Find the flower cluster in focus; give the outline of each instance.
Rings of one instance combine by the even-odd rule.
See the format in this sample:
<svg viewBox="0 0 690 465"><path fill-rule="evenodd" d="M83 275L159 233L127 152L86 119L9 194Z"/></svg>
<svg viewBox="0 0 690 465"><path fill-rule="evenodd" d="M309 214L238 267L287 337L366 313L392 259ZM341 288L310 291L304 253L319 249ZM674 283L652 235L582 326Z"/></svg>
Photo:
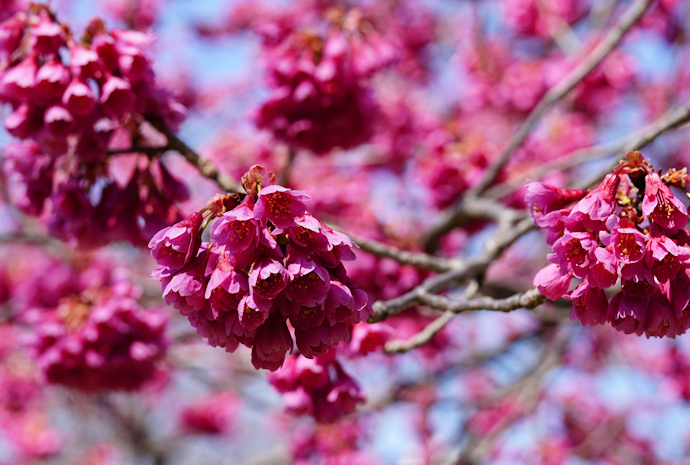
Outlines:
<svg viewBox="0 0 690 465"><path fill-rule="evenodd" d="M539 183L529 183L526 199L536 224L546 230L548 243L554 252L547 256L551 263L535 276L534 283L546 297L552 300L564 297L573 301L571 319L581 321L583 325L610 324L623 333L662 337L673 337L685 333L690 326L690 235L684 228L687 221L687 207L672 193L671 186L683 189L688 179L685 171L671 170L662 176L637 152L632 152L592 191L559 189ZM609 299L605 290L620 284L620 290ZM573 277L582 280L573 290L568 291Z"/></svg>
<svg viewBox="0 0 690 465"><path fill-rule="evenodd" d="M304 201L309 198L301 191L295 191L272 183L276 176L255 165L242 179L247 195L231 194L213 197L201 212L194 213L180 223L162 230L151 239L149 246L159 266L151 275L161 280L164 299L186 316L197 331L212 346L222 347L231 353L241 344L252 348L252 362L255 367L275 371L282 365L287 352L293 350L293 338L300 353L309 358L321 355L342 341L349 341L353 325L369 316L366 293L356 288L348 277L341 261L355 258L351 248L354 244L348 237L329 228L307 213ZM201 233L213 218L209 243L201 243Z"/></svg>

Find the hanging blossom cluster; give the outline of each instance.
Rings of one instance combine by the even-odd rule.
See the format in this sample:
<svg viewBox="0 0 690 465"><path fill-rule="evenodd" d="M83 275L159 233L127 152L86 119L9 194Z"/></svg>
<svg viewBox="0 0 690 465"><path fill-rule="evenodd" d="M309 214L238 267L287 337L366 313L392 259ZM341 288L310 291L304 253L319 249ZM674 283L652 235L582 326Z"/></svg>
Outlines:
<svg viewBox="0 0 690 465"><path fill-rule="evenodd" d="M306 148L317 154L323 154L335 148L350 149L368 141L373 136L375 115L379 112L367 80L376 72L391 62L395 54L393 47L371 30L371 26L364 22L358 10L354 10L346 15L334 15L329 32L323 37L296 31L272 47L266 47L265 52L267 60L267 83L271 90L270 98L257 111L255 121L259 128L269 130L276 139L283 141L295 148ZM361 32L368 29L368 33Z"/></svg>
<svg viewBox="0 0 690 465"><path fill-rule="evenodd" d="M231 353L241 344L252 348L252 362L255 367L275 371L283 364L286 352L293 350L293 338L300 353L309 358L323 354L340 342L349 340L353 325L369 316L366 293L358 289L347 276L341 261L355 259L351 247L355 245L348 237L324 225L306 211L307 194L274 184L275 175L256 165L241 179L247 194L216 195L205 207L174 226L161 230L151 240L149 246L159 266L151 275L161 280L164 300L179 310L211 346L223 347ZM201 234L214 218L209 243L202 243ZM287 327L288 319L294 332Z"/></svg>
<svg viewBox="0 0 690 465"><path fill-rule="evenodd" d="M687 221L687 209L669 187L674 186L684 190L688 179L685 169L678 171L672 169L662 176L637 152L630 152L625 159L592 191L559 189L539 183L529 183L526 199L536 224L546 230L548 243L553 251L547 258L552 263L537 273L533 282L546 297L552 300L564 297L573 301L571 319L581 321L583 325L610 324L623 333L660 337L673 337L685 333L690 326L690 234L684 228ZM620 290L609 300L604 290L620 284ZM582 280L573 290L568 291L573 277Z"/></svg>
<svg viewBox="0 0 690 465"><path fill-rule="evenodd" d="M153 130L143 122L148 118L156 118L175 129L184 118L185 108L166 91L157 86L150 62L143 52L151 37L141 32L118 30L108 31L100 20L93 20L88 26L82 39L77 41L65 24L59 23L47 5L35 4L25 11L20 11L0 23L0 102L10 106L11 111L4 121L5 130L22 142L11 144L5 152L4 169L17 185L13 196L21 209L29 214L40 215L47 200L51 201L50 231L55 236L83 247L96 247L113 240L128 240L137 245L144 245L154 232L181 219L173 203L187 199L186 191L158 160L144 160L117 177L108 153L116 141L119 148L149 144ZM121 205L131 205L135 207L123 209Z"/></svg>
<svg viewBox="0 0 690 465"><path fill-rule="evenodd" d="M28 340L36 362L45 381L89 392L104 390L138 390L157 376L169 343L165 333L167 319L162 311L142 308L137 301L142 291L130 284L122 269L111 269L110 264L104 260L97 260L82 269L57 268L58 281L67 279L72 286L53 289L43 288L45 292L51 294L44 302L26 302L25 308L20 317L36 327ZM21 306L21 296L17 294L17 303Z"/></svg>
<svg viewBox="0 0 690 465"><path fill-rule="evenodd" d="M298 356L291 356L287 358L284 366L279 370L269 375L268 380L278 391L283 394L286 410L295 415L309 414L319 423L332 423L341 419L344 415L354 412L357 404L366 401L360 388L350 376L345 372L340 363L336 359L335 351L331 350L325 354L311 359Z"/></svg>

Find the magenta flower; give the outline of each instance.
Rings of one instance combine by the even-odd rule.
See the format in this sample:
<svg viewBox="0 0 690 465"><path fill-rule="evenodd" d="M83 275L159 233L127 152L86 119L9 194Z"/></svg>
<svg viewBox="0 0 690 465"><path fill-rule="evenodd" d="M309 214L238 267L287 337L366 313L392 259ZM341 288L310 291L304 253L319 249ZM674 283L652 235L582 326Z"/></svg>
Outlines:
<svg viewBox="0 0 690 465"><path fill-rule="evenodd" d="M307 213L300 218L295 218L295 226L287 228L287 232L291 241L301 250L299 251L309 258L316 252L324 252L332 249L328 239L322 232L322 224L315 218L311 215ZM273 234L283 232L283 229L277 229Z"/></svg>
<svg viewBox="0 0 690 465"><path fill-rule="evenodd" d="M44 123L50 132L57 134L63 134L69 132L74 126L74 119L71 113L63 107L58 105L54 105L46 110L44 117Z"/></svg>
<svg viewBox="0 0 690 465"><path fill-rule="evenodd" d="M681 268L681 250L674 241L666 236L651 237L647 244L647 249L645 257L645 263L652 272L659 282L663 283L676 276ZM686 259L690 258L687 251L684 254Z"/></svg>
<svg viewBox="0 0 690 465"><path fill-rule="evenodd" d="M365 398L360 388L348 374L339 366L337 372L337 380L325 398L326 402L317 402L314 408L314 416L317 421L323 423L328 423L335 422L343 416L354 412L358 403L365 403Z"/></svg>
<svg viewBox="0 0 690 465"><path fill-rule="evenodd" d="M208 249L206 249L193 259L183 268L175 274L171 276L162 276L163 297L168 305L172 305L184 315L201 310L206 305L205 292L206 283L205 276L205 272L210 253Z"/></svg>
<svg viewBox="0 0 690 465"><path fill-rule="evenodd" d="M253 293L262 298L267 299L273 299L284 290L287 283L287 272L281 263L275 260L266 257L265 259L255 262L249 274L249 282Z"/></svg>
<svg viewBox="0 0 690 465"><path fill-rule="evenodd" d="M680 329L676 322L676 318L670 303L666 297L662 294L656 293L653 298L649 300L649 304L647 312L647 317L643 324L644 332L647 337L669 337L674 338L685 331Z"/></svg>
<svg viewBox="0 0 690 465"><path fill-rule="evenodd" d="M565 295L568 291L569 286L573 276L571 271L566 268L562 268L556 264L550 264L538 272L535 276L533 283L545 297L551 300L557 300Z"/></svg>
<svg viewBox="0 0 690 465"><path fill-rule="evenodd" d="M613 213L615 205L615 196L620 180L620 176L613 174L607 174L601 183L574 206L570 214L571 221L582 221L588 227L592 229L598 229L600 223L605 221Z"/></svg>
<svg viewBox="0 0 690 465"><path fill-rule="evenodd" d="M77 116L86 116L93 112L96 106L96 100L93 92L87 83L76 79L69 84L62 97L62 103L69 112Z"/></svg>
<svg viewBox="0 0 690 465"><path fill-rule="evenodd" d="M306 302L323 303L326 299L328 291L330 287L330 277L327 270L302 256L298 256L286 267L290 282L284 291L287 298L294 302Z"/></svg>
<svg viewBox="0 0 690 465"><path fill-rule="evenodd" d="M297 347L302 355L308 358L321 355L340 343L349 341L351 336L347 325L340 323L334 325L324 322L319 326L303 329L299 328L295 329L295 338Z"/></svg>
<svg viewBox="0 0 690 465"><path fill-rule="evenodd" d="M231 211L224 214L221 218L216 221L211 229L211 242L217 243L224 246L225 250L233 255L255 247L259 239L259 225L247 200Z"/></svg>
<svg viewBox="0 0 690 465"><path fill-rule="evenodd" d="M240 404L240 400L237 395L228 391L223 392L215 392L210 396L201 398L197 400L183 409L180 415L180 422L183 430L188 433L212 434L213 435L226 433L230 431L237 421Z"/></svg>
<svg viewBox="0 0 690 465"><path fill-rule="evenodd" d="M289 319L292 326L297 329L305 329L321 325L326 316L323 303L312 302L304 303L293 301L290 306Z"/></svg>
<svg viewBox="0 0 690 465"><path fill-rule="evenodd" d="M285 322L277 319L273 319L268 321L260 327L256 335L255 345L252 350L252 355L251 359L253 366L257 369L264 368L271 371L275 371L282 366L287 352L292 351L293 345L293 341Z"/></svg>
<svg viewBox="0 0 690 465"><path fill-rule="evenodd" d="M38 359L38 363L47 381L86 391L96 391L106 389L136 390L153 378L158 371L158 365L165 354L168 343L164 333L166 319L162 313L155 311L144 311L132 299L120 296L114 296L96 304L92 309L84 309L82 304L77 304L67 312L63 309L61 315L65 321L49 321L39 326L34 346Z"/></svg>
<svg viewBox="0 0 690 465"><path fill-rule="evenodd" d="M233 311L237 313L239 303L249 290L249 286L247 276L241 272L236 272L227 257L227 252L223 252L219 256L216 266L211 275L206 288L205 298L209 300L209 304L214 314Z"/></svg>
<svg viewBox="0 0 690 465"><path fill-rule="evenodd" d="M0 80L0 99L8 101L27 101L32 97L31 93L34 87L37 71L37 67L35 61L35 57L29 56L17 65L5 71Z"/></svg>
<svg viewBox="0 0 690 465"><path fill-rule="evenodd" d="M550 213L562 209L572 203L581 199L587 194L587 190L576 190L562 189L547 185L540 182L531 182L526 185L527 192L525 196L525 201L536 224L541 227L546 226L542 223L544 217Z"/></svg>
<svg viewBox="0 0 690 465"><path fill-rule="evenodd" d="M300 356L291 356L287 358L284 366L274 373L269 374L268 380L279 392L283 393L285 410L294 415L308 414L313 416L318 423L331 423L337 421L347 414L354 412L357 404L364 402L364 396L361 390L354 380L346 373L335 357L334 351L330 351L311 360Z"/></svg>
<svg viewBox="0 0 690 465"><path fill-rule="evenodd" d="M614 251L621 263L628 264L637 262L644 258L647 237L634 227L623 227L614 229L612 234L608 240L608 244L613 244Z"/></svg>
<svg viewBox="0 0 690 465"><path fill-rule="evenodd" d="M624 295L635 297L642 299L649 299L658 289L654 277L651 271L643 262L637 262L632 264L624 265L621 270L621 277L622 291Z"/></svg>
<svg viewBox="0 0 690 465"><path fill-rule="evenodd" d="M645 178L645 185L644 198L642 202L642 211L650 220L671 233L675 233L680 229L684 228L687 222L687 209L683 203L673 195L671 191L664 183L656 172L650 172Z"/></svg>
<svg viewBox="0 0 690 465"><path fill-rule="evenodd" d="M553 248L554 254L550 254L549 260L558 264L561 268L571 270L576 277L584 278L592 265L595 257L595 251L598 245L597 241L591 233L583 232L565 232L563 236L554 243Z"/></svg>
<svg viewBox="0 0 690 465"><path fill-rule="evenodd" d="M59 102L64 92L71 80L71 76L68 68L58 61L54 59L45 63L38 69L35 80L36 80L34 89L39 96L49 102Z"/></svg>
<svg viewBox="0 0 690 465"><path fill-rule="evenodd" d="M91 78L98 79L102 77L103 71L103 64L98 55L94 50L88 49L80 45L74 45L70 47L70 68L74 76L84 80Z"/></svg>
<svg viewBox="0 0 690 465"><path fill-rule="evenodd" d="M366 308L367 304L367 297L365 293L359 289L352 289L340 282L332 279L326 301L325 310L326 316L331 324L342 323L355 323L368 317Z"/></svg>
<svg viewBox="0 0 690 465"><path fill-rule="evenodd" d="M245 295L239 303L238 306L238 314L239 320L243 328L247 331L253 331L258 329L268 318L273 305L273 301L259 297L258 295L250 293Z"/></svg>
<svg viewBox="0 0 690 465"><path fill-rule="evenodd" d="M384 347L387 341L395 337L395 330L385 322L371 323L363 322L354 326L349 346L349 352L362 356L379 350Z"/></svg>
<svg viewBox="0 0 690 465"><path fill-rule="evenodd" d="M578 320L585 326L591 326L603 324L607 321L607 312L609 304L603 289L595 287L591 287L586 279L576 288L572 292L569 297L572 301L573 305L570 317L571 322Z"/></svg>
<svg viewBox="0 0 690 465"><path fill-rule="evenodd" d="M191 259L195 257L198 249L201 243L200 229L203 218L200 213L196 212L173 226L163 229L154 235L148 245L154 258L161 268L155 272L157 277L165 277L184 267Z"/></svg>
<svg viewBox="0 0 690 465"><path fill-rule="evenodd" d="M599 247L595 249L595 263L591 268L587 278L592 286L604 289L611 287L618 281L619 275L619 261L615 254L611 251L612 247L610 246L605 248Z"/></svg>
<svg viewBox="0 0 690 465"><path fill-rule="evenodd" d="M295 224L295 218L304 216L307 207L302 202L311 198L302 191L296 191L277 185L271 185L262 189L258 195L258 199L254 208L255 217L260 219L264 222L269 221L275 226L281 228L286 228Z"/></svg>
<svg viewBox="0 0 690 465"><path fill-rule="evenodd" d="M621 291L612 298L607 311L607 319L615 329L626 334L641 334L643 330L641 326L647 316L648 300L626 295Z"/></svg>
<svg viewBox="0 0 690 465"><path fill-rule="evenodd" d="M42 15L40 22L35 26L30 36L31 38L31 47L37 52L43 54L52 54L57 53L59 48L64 44L64 32L60 26L60 25L52 21L47 17Z"/></svg>
<svg viewBox="0 0 690 465"><path fill-rule="evenodd" d="M101 93L99 98L99 102L104 111L110 116L115 118L119 118L128 113L133 109L135 102L135 95L132 91L131 86L126 80L111 75L106 81L101 88Z"/></svg>

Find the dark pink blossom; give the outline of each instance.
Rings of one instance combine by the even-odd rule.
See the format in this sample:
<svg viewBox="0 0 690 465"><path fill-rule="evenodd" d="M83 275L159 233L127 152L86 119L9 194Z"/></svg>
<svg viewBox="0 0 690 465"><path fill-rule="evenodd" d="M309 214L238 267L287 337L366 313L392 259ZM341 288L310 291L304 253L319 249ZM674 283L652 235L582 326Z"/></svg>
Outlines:
<svg viewBox="0 0 690 465"><path fill-rule="evenodd" d="M253 366L257 369L264 368L270 371L275 371L283 365L285 355L288 351L292 352L293 345L293 341L285 322L275 319L271 319L260 327L256 335L255 345L252 349L252 355L251 359Z"/></svg>
<svg viewBox="0 0 690 465"><path fill-rule="evenodd" d="M591 233L583 232L566 232L553 245L554 254L550 254L549 259L553 262L558 264L561 268L569 270L577 277L584 278L587 274L594 261L594 254L598 244L595 238Z"/></svg>
<svg viewBox="0 0 690 465"><path fill-rule="evenodd" d="M566 294L573 276L571 271L566 268L562 268L556 264L550 264L537 273L533 281L533 285L538 287L540 292L550 300L557 300Z"/></svg>
<svg viewBox="0 0 690 465"><path fill-rule="evenodd" d="M652 272L659 282L663 283L675 277L681 269L681 250L673 240L666 236L651 237L647 243L647 249L645 259L645 263ZM684 254L686 259L690 257L687 250L683 250Z"/></svg>
<svg viewBox="0 0 690 465"><path fill-rule="evenodd" d="M664 183L656 172L650 172L645 178L645 185L644 198L642 202L642 213L652 221L671 233L675 233L680 229L684 228L687 222L687 209L683 203L677 198L673 194L669 188Z"/></svg>
<svg viewBox="0 0 690 465"><path fill-rule="evenodd" d="M195 212L180 222L173 226L161 230L153 236L148 245L155 260L162 267L168 269L155 273L159 277L164 277L184 267L194 257L201 243L200 229L203 219L201 213Z"/></svg>
<svg viewBox="0 0 690 465"><path fill-rule="evenodd" d="M569 297L572 301L573 305L570 317L571 321L579 320L584 326L591 326L603 324L607 321L607 312L609 304L603 289L590 286L586 279L576 288L572 292Z"/></svg>
<svg viewBox="0 0 690 465"><path fill-rule="evenodd" d="M287 283L287 272L281 263L272 259L268 258L255 262L249 274L249 283L254 294L266 299L273 299L284 290Z"/></svg>
<svg viewBox="0 0 690 465"><path fill-rule="evenodd" d="M294 302L323 303L326 299L330 286L330 277L326 269L312 261L298 255L287 267L287 272L289 279L289 283L284 291L287 298Z"/></svg>
<svg viewBox="0 0 690 465"><path fill-rule="evenodd" d="M96 100L93 92L86 82L78 80L73 80L68 86L65 91L62 98L62 104L73 114L77 116L85 116L90 114L96 107Z"/></svg>
<svg viewBox="0 0 690 465"><path fill-rule="evenodd" d="M303 202L311 198L302 191L296 191L277 185L271 185L262 189L258 195L258 199L254 208L255 217L264 221L269 221L275 226L281 228L292 226L295 224L295 218L302 217L306 211L306 207Z"/></svg>
<svg viewBox="0 0 690 465"><path fill-rule="evenodd" d="M249 206L245 202L234 209L226 213L218 220L214 224L211 229L211 241L224 246L227 251L232 255L256 247L259 240L259 226L258 222L255 218L253 210Z"/></svg>
<svg viewBox="0 0 690 465"><path fill-rule="evenodd" d="M154 271L153 277L160 277L163 290L163 297L168 305L172 305L184 315L201 310L206 305L205 292L206 283L205 278L205 270L210 256L208 249L201 252L179 271L171 276L164 268L161 273L167 276L158 276L158 272Z"/></svg>
<svg viewBox="0 0 690 465"><path fill-rule="evenodd" d="M590 272L587 278L592 286L598 287L604 289L611 287L618 281L619 275L619 269L620 263L616 255L610 249L613 247L599 247L595 249L595 264L590 268Z"/></svg>
<svg viewBox="0 0 690 465"><path fill-rule="evenodd" d="M546 224L542 224L544 216L550 213L563 208L581 199L587 194L587 190L576 190L562 189L547 185L540 182L531 182L527 184L527 192L525 196L525 201L536 224L541 227L546 226Z"/></svg>

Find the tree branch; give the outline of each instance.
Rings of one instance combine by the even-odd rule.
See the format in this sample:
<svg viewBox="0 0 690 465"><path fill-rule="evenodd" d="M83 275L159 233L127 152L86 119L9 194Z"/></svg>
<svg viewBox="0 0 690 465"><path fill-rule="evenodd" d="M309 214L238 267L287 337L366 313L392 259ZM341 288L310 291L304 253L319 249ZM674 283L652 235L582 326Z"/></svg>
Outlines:
<svg viewBox="0 0 690 465"><path fill-rule="evenodd" d="M400 249L393 246L376 241L362 238L338 229L342 232L347 235L358 245L360 249L375 256L392 259L401 264L406 265L410 265L420 269L442 273L463 266L464 262L459 259L447 259L426 254L419 252L412 252Z"/></svg>
<svg viewBox="0 0 690 465"><path fill-rule="evenodd" d="M622 17L619 22L595 48L568 76L547 92L520 127L508 144L497 161L486 171L483 180L471 191L470 196L477 196L483 193L491 184L514 151L522 144L538 121L554 103L561 99L571 90L599 64L607 54L613 50L632 26L642 15L652 0L637 0Z"/></svg>
<svg viewBox="0 0 690 465"><path fill-rule="evenodd" d="M601 61L620 41L626 33L645 11L651 0L637 0L623 16L619 22L596 47L566 78L547 92L520 127L504 149L497 161L487 169L481 182L467 193L458 205L446 210L438 221L429 229L424 244L424 249L430 253L436 250L440 238L455 227L462 217L462 210L475 200L488 189L512 154L526 139L536 124L551 106L562 98L595 68Z"/></svg>
<svg viewBox="0 0 690 465"><path fill-rule="evenodd" d="M497 230L493 237L488 240L482 252L476 257L466 262L454 269L430 278L412 290L398 297L385 301L374 302L372 307L374 313L369 322L380 321L389 316L394 315L411 306L419 304L424 295L437 293L461 281L474 278L485 271L491 262L498 258L503 251L524 234L535 228L532 218L522 213L519 221L513 225L504 225Z"/></svg>
<svg viewBox="0 0 690 465"><path fill-rule="evenodd" d="M197 168L202 175L216 182L220 188L228 192L242 193L245 190L238 183L225 174L220 172L214 163L207 159L202 157L193 150L168 128L163 121L157 118L148 118L148 121L160 132L167 137L169 149L177 151L184 156L186 160Z"/></svg>
<svg viewBox="0 0 690 465"><path fill-rule="evenodd" d="M393 340L388 342L385 347L385 352L390 354L406 352L426 344L458 314L466 311L485 310L507 312L522 308L533 309L545 302L545 297L535 288L523 293L517 294L506 299L495 299L488 297L482 297L474 299L459 301L454 301L445 297L421 293L419 302L434 309L446 311L442 315L427 325L424 329L407 340Z"/></svg>

